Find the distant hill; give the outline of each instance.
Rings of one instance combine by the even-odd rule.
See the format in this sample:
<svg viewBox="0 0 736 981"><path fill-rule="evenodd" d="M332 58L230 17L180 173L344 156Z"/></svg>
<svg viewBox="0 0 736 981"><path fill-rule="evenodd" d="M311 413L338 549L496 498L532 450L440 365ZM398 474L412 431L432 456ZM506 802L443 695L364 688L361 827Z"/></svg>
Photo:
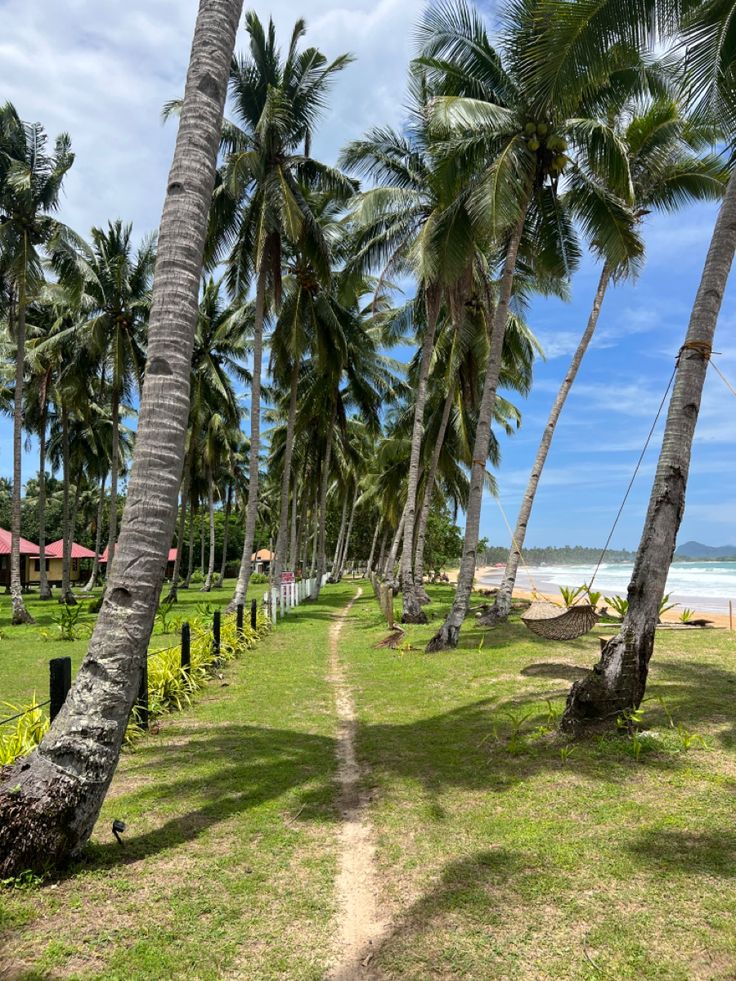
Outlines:
<svg viewBox="0 0 736 981"><path fill-rule="evenodd" d="M710 546L694 541L689 541L678 546L675 553L675 558L699 559L715 559L736 558L736 545L716 546Z"/></svg>

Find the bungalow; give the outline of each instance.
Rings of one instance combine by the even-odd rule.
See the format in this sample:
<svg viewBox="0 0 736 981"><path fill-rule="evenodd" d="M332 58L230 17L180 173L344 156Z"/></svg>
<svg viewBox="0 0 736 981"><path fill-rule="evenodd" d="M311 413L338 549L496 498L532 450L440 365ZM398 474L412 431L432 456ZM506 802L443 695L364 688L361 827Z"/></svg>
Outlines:
<svg viewBox="0 0 736 981"><path fill-rule="evenodd" d="M11 532L0 528L0 586L10 587ZM20 538L20 572L21 584L24 589L29 584L29 569L34 557L38 557L39 551L38 546L27 540Z"/></svg>
<svg viewBox="0 0 736 981"><path fill-rule="evenodd" d="M173 578L174 570L177 554L177 548L170 548L168 555L165 576L167 580ZM99 560L99 564L106 564L108 561L108 548L107 545Z"/></svg>
<svg viewBox="0 0 736 981"><path fill-rule="evenodd" d="M47 577L50 585L61 586L63 573L63 538L45 546L46 566ZM94 559L95 552L75 542L72 542L70 562L70 579L71 583L77 583L81 577L80 566L80 559ZM40 558L34 558L30 563L28 582L36 585L40 580Z"/></svg>
<svg viewBox="0 0 736 981"><path fill-rule="evenodd" d="M273 559L273 553L265 548L252 553L251 559L252 565L252 572L267 574L270 572L270 565Z"/></svg>

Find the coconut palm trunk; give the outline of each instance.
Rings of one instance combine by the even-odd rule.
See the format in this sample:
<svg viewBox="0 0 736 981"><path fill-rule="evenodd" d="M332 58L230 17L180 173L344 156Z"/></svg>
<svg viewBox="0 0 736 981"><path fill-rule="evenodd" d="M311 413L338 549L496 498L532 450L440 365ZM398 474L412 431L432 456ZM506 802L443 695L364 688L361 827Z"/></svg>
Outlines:
<svg viewBox="0 0 736 981"><path fill-rule="evenodd" d="M120 449L119 432L120 398L116 383L114 381L111 394L111 457L110 480L110 504L108 550L108 579L114 558L117 538L117 499Z"/></svg>
<svg viewBox="0 0 736 981"><path fill-rule="evenodd" d="M510 612L512 597L528 524L539 482L549 451L560 415L596 328L601 307L613 273L607 263L602 270L588 322L556 398L543 433L518 516L503 578L492 607L478 622L484 625L491 625L507 618Z"/></svg>
<svg viewBox="0 0 736 981"><path fill-rule="evenodd" d="M341 515L341 520L334 554L332 563L331 574L331 579L337 582L339 574L339 567L347 521L348 500L346 495L343 500L343 505Z"/></svg>
<svg viewBox="0 0 736 981"><path fill-rule="evenodd" d="M178 587L185 544L186 532L187 503L189 499L189 491L191 474L190 461L191 449L184 463L184 471L180 495L180 508L176 542L177 542L177 550L170 587L166 599L167 604L177 602Z"/></svg>
<svg viewBox="0 0 736 981"><path fill-rule="evenodd" d="M93 561L92 569L90 577L83 590L84 593L90 592L96 585L99 573L99 557L101 553L104 509L105 499L105 489L107 474L105 472L100 479L99 495L96 522L95 557Z"/></svg>
<svg viewBox="0 0 736 981"><path fill-rule="evenodd" d="M424 572L424 555L428 522L440 456L444 443L455 394L456 386L453 379L449 385L443 408L443 412L426 479L423 500L416 533L416 546L414 562L415 586L421 602L428 602L429 598L425 593L423 584Z"/></svg>
<svg viewBox="0 0 736 981"><path fill-rule="evenodd" d="M46 471L48 408L48 401L46 392L48 379L48 374L42 384L43 388L41 395L41 409L39 425L39 473L38 496L38 536L39 558L39 597L42 601L51 599L52 593L48 581L45 550L46 488Z"/></svg>
<svg viewBox="0 0 736 981"><path fill-rule="evenodd" d="M384 578L388 578L393 579L398 552L404 533L404 529L406 521L406 506L403 511L389 551L384 569L382 570Z"/></svg>
<svg viewBox="0 0 736 981"><path fill-rule="evenodd" d="M376 524L372 541L371 548L366 565L365 576L370 577L373 567L373 563L379 536L381 525L380 519Z"/></svg>
<svg viewBox="0 0 736 981"><path fill-rule="evenodd" d="M292 571L296 571L297 562L299 519L298 508L299 507L298 480L295 474L293 480L291 500L291 521L288 556L288 568Z"/></svg>
<svg viewBox="0 0 736 981"><path fill-rule="evenodd" d="M400 574L403 607L402 622L420 624L427 622L416 587L413 567L417 496L421 455L424 433L424 415L427 397L428 380L439 308L440 294L436 287L425 291L427 321L422 346L421 364L416 396L407 486L403 546Z"/></svg>
<svg viewBox="0 0 736 981"><path fill-rule="evenodd" d="M214 576L216 552L215 531L214 504L214 486L211 471L208 474L208 504L209 526L209 551L207 573L204 583L200 591L207 592L211 591Z"/></svg>
<svg viewBox="0 0 736 981"><path fill-rule="evenodd" d="M16 360L13 420L13 485L11 507L11 554L10 585L13 625L30 624L35 622L25 606L22 595L21 559L20 550L21 524L22 454L23 410L25 357L26 312L25 292L22 285L19 292L16 323Z"/></svg>
<svg viewBox="0 0 736 981"><path fill-rule="evenodd" d="M337 575L338 581L342 576L348 554L352 532L357 501L359 494L359 488L357 483L354 492L350 509L349 518L338 563Z"/></svg>
<svg viewBox="0 0 736 981"><path fill-rule="evenodd" d="M200 0L182 111L160 229L144 386L142 392L134 462L128 489L117 558L110 571L105 598L85 657L63 708L36 751L5 771L0 793L0 871L5 878L27 869L50 868L79 854L91 834L115 770L130 712L139 686L175 524L188 418L191 359L204 247L229 72L242 0Z"/></svg>
<svg viewBox="0 0 736 981"><path fill-rule="evenodd" d="M233 488L231 483L228 483L226 494L226 504L224 514L223 540L221 565L219 579L219 586L223 584L225 577L227 565L227 556L229 540L229 530L232 507Z"/></svg>
<svg viewBox="0 0 736 981"><path fill-rule="evenodd" d="M244 604L251 574L253 549L257 516L259 491L260 437L260 408L263 335L265 315L267 267L265 255L259 270L256 293L251 401L251 426L249 460L249 476L244 543L239 573L233 597L228 607L228 612L234 612L239 604Z"/></svg>
<svg viewBox="0 0 736 981"><path fill-rule="evenodd" d="M292 370L290 382L290 396L288 412L280 497L279 521L275 552L275 563L274 574L277 584L287 564L287 542L292 459L297 408L297 399L299 372L299 363L295 360Z"/></svg>
<svg viewBox="0 0 736 981"><path fill-rule="evenodd" d="M443 625L427 646L427 653L456 647L460 631L468 610L474 578L486 464L490 445L491 426L502 359L503 346L516 267L516 261L530 199L530 192L527 192L520 215L509 239L500 285L498 302L493 316L490 345L476 427L466 519L463 553L453 605Z"/></svg>
<svg viewBox="0 0 736 981"><path fill-rule="evenodd" d="M190 490L189 503L188 554L187 561L187 574L181 588L189 590L194 570L194 558L195 552L194 545L195 523L195 516L197 508L192 492Z"/></svg>
<svg viewBox="0 0 736 981"><path fill-rule="evenodd" d="M62 437L63 500L62 559L62 584L59 602L68 605L75 605L76 601L71 592L70 583L70 568L72 540L71 527L70 494L71 484L70 461L69 416L67 407L62 404L61 411Z"/></svg>
<svg viewBox="0 0 736 981"><path fill-rule="evenodd" d="M620 630L603 648L599 662L593 672L572 686L561 725L572 732L591 723L613 722L623 710L638 708L644 696L660 608L684 510L693 441L716 325L736 248L736 181L732 175L717 219L691 316L685 342L678 356L674 384L659 459L644 526L628 590L628 610Z"/></svg>
<svg viewBox="0 0 736 981"><path fill-rule="evenodd" d="M310 599L317 600L320 594L322 582L326 567L326 526L327 492L328 491L336 410L333 408L327 435L327 440L319 493L319 504L317 511L316 558L316 580Z"/></svg>

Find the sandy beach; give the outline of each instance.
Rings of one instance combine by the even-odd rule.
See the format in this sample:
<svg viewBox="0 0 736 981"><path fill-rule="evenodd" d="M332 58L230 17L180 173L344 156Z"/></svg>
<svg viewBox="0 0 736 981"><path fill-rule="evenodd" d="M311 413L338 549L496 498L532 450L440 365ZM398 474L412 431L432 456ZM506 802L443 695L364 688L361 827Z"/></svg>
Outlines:
<svg viewBox="0 0 736 981"><path fill-rule="evenodd" d="M475 583L476 589L492 588L500 582L504 570L493 566L483 566L476 569ZM697 600L693 599L694 605L687 604L689 609L693 609L693 619L706 619L719 628L729 629L729 614L709 609L702 609L697 607ZM539 584L538 595L555 602L559 602L560 598L559 589L553 585L545 584ZM679 623L683 607L681 603L673 609L665 613L662 618L663 622ZM518 587L514 589L514 597L520 599L533 599L532 590ZM448 577L452 583L456 582L458 569L448 570ZM736 624L736 613L734 619Z"/></svg>

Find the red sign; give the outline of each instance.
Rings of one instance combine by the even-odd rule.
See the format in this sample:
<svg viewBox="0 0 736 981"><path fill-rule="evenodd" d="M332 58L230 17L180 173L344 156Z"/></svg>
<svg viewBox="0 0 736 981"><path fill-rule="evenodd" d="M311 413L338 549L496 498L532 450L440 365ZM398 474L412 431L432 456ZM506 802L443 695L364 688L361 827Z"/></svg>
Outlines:
<svg viewBox="0 0 736 981"><path fill-rule="evenodd" d="M289 584L295 582L295 576L293 572L281 572L281 584Z"/></svg>

